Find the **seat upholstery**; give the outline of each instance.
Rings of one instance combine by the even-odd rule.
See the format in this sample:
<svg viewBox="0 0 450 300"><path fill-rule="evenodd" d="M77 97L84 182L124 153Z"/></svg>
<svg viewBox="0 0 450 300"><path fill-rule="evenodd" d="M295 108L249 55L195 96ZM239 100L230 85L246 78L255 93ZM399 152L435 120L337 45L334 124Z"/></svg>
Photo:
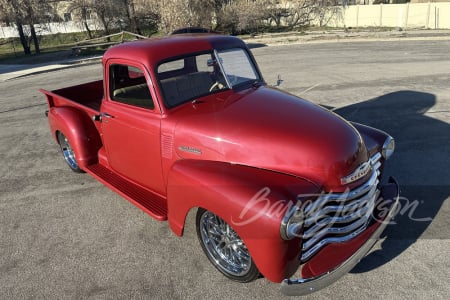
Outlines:
<svg viewBox="0 0 450 300"><path fill-rule="evenodd" d="M169 78L161 80L161 84L164 96L166 103L169 107L173 107L188 100L193 99L200 96L208 94L210 89L214 82L213 81L207 72L198 72Z"/></svg>
<svg viewBox="0 0 450 300"><path fill-rule="evenodd" d="M118 101L124 103L141 107L147 108L154 109L154 105L147 84L143 84L135 85L114 90L113 99Z"/></svg>

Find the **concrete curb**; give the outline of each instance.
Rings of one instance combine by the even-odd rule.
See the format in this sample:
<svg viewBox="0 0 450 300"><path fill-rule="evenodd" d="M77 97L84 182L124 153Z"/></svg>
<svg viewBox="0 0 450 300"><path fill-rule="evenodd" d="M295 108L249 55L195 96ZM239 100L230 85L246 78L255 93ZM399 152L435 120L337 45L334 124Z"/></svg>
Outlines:
<svg viewBox="0 0 450 300"><path fill-rule="evenodd" d="M78 60L69 60L57 61L36 65L18 65L14 66L16 70L9 72L1 72L2 68L0 64L0 80L2 82L25 77L32 76L53 71L78 67L92 64L96 64L101 62L101 56L97 56Z"/></svg>
<svg viewBox="0 0 450 300"><path fill-rule="evenodd" d="M350 42L390 41L423 40L450 40L450 30L419 30L403 31L399 30L393 31L372 31L338 30L340 31L316 32L310 32L300 33L298 32L286 33L266 34L243 37L243 40L250 44L262 44L270 46L293 44L312 43Z"/></svg>

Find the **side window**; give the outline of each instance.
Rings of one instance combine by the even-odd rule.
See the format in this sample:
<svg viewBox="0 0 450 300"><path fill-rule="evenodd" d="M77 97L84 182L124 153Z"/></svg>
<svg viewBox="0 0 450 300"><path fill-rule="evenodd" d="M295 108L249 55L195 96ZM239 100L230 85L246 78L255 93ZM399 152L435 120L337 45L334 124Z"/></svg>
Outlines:
<svg viewBox="0 0 450 300"><path fill-rule="evenodd" d="M214 69L212 63L212 58L211 54L202 54L204 55L199 55L196 57L196 61L197 69L199 72L208 72L210 73L214 71Z"/></svg>
<svg viewBox="0 0 450 300"><path fill-rule="evenodd" d="M151 109L154 109L154 103L149 90L144 73L141 69L133 66L118 64L114 64L110 66L110 98L114 101L134 106Z"/></svg>

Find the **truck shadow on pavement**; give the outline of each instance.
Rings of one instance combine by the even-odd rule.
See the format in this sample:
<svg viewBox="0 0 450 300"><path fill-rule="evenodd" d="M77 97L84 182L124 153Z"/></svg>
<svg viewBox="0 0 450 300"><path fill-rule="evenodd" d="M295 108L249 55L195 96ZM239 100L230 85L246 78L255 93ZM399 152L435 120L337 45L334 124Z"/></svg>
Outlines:
<svg viewBox="0 0 450 300"><path fill-rule="evenodd" d="M433 118L430 109L437 103L435 95L416 91L398 91L363 102L334 110L334 112L350 121L366 124L385 131L394 137L396 141L396 150L392 158L386 163L385 176L392 175L398 179L401 190L401 196L400 209L394 220L395 224L389 225L384 232L384 239L381 245L381 249L373 251L368 255L353 269L351 273L360 273L369 271L383 265L397 257L419 239L450 239L450 223L447 217L436 218L444 203L450 197L450 187L449 183L450 173L448 164L450 152L450 125L443 121Z"/></svg>

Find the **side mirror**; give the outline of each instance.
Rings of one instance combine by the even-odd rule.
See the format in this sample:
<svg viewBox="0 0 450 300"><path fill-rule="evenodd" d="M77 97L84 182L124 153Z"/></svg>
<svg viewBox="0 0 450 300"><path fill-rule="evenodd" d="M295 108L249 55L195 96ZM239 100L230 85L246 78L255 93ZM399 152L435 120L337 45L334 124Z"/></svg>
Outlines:
<svg viewBox="0 0 450 300"><path fill-rule="evenodd" d="M282 79L280 74L278 74L276 85L277 87L281 85L283 81L283 79Z"/></svg>
<svg viewBox="0 0 450 300"><path fill-rule="evenodd" d="M217 63L216 59L208 59L207 62L207 66L210 67L215 66ZM220 63L223 63L223 59L221 58L219 58Z"/></svg>
<svg viewBox="0 0 450 300"><path fill-rule="evenodd" d="M213 67L215 64L215 60L213 59L208 59L207 62L207 67Z"/></svg>

